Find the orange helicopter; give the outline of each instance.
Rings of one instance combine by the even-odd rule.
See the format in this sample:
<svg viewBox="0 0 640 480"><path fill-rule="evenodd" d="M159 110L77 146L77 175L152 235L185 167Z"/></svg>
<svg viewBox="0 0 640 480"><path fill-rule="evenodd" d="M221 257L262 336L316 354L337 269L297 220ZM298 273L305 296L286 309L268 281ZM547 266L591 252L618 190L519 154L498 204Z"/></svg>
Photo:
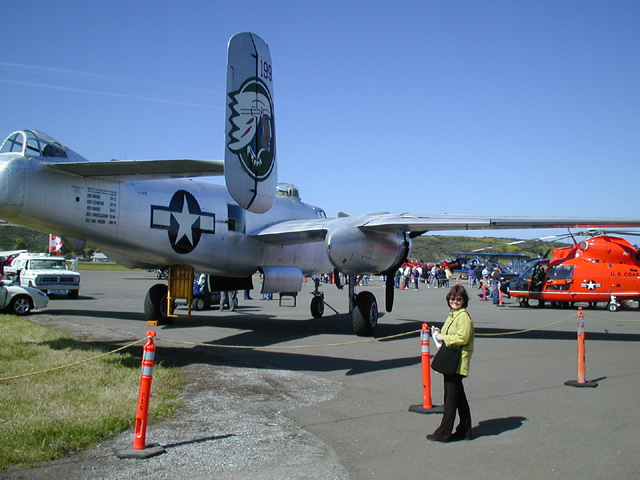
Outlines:
<svg viewBox="0 0 640 480"><path fill-rule="evenodd" d="M594 307L599 303L606 302L608 310L615 312L621 307L628 306L628 301L640 302L640 251L623 238L606 235L600 235L577 243L574 238L574 246L553 249L553 258L533 260L530 265L520 276L502 284L502 291L511 297L518 298L520 306L529 306L529 300L537 300L539 307L548 302L553 306L572 306L578 302L585 302ZM619 232L623 234L638 234L635 232Z"/></svg>

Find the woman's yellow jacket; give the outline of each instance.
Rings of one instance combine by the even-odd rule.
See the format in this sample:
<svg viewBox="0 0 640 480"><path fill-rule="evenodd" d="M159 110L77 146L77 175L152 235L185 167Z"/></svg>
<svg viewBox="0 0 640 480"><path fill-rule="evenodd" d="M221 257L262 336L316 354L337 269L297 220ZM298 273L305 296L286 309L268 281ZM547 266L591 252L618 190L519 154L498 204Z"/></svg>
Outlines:
<svg viewBox="0 0 640 480"><path fill-rule="evenodd" d="M464 307L456 311L451 311L440 332L445 336L444 341L445 345L453 347L462 347L461 358L457 373L464 376L468 376L470 361L474 347L474 329L472 319Z"/></svg>

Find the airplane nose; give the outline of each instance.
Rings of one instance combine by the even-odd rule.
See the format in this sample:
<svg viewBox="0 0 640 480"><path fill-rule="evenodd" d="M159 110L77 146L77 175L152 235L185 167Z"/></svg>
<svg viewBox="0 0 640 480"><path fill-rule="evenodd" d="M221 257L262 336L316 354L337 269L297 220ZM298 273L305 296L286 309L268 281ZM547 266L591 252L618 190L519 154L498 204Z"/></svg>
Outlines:
<svg viewBox="0 0 640 480"><path fill-rule="evenodd" d="M5 220L12 217L23 206L24 200L24 175L22 169L18 168L14 159L9 160L0 161L0 218Z"/></svg>
<svg viewBox="0 0 640 480"><path fill-rule="evenodd" d="M7 173L7 162L0 162L0 209L7 201L7 192L8 188Z"/></svg>

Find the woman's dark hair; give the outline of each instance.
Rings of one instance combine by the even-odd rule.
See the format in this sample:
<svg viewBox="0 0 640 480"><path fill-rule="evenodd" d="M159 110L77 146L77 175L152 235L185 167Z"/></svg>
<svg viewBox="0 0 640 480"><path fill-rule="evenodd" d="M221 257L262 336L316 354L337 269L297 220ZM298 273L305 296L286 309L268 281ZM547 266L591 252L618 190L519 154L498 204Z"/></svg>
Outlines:
<svg viewBox="0 0 640 480"><path fill-rule="evenodd" d="M468 306L469 298L466 289L461 285L457 284L452 287L446 296L447 306L450 306L450 299L452 298L459 297L463 299L463 308L466 308Z"/></svg>

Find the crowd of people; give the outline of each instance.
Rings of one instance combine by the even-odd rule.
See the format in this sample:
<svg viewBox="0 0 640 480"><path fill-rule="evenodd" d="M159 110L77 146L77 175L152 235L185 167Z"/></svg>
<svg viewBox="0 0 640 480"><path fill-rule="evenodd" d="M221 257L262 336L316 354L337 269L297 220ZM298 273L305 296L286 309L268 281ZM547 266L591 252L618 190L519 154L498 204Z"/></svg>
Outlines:
<svg viewBox="0 0 640 480"><path fill-rule="evenodd" d="M452 275L452 269L445 263L441 264L431 265L412 264L406 263L397 269L394 275L394 287L400 289L410 288L419 289L420 283L425 284L427 288L448 288L450 285L450 279ZM497 305L499 302L499 285L501 280L502 272L500 266L484 265L470 266L466 269L468 286L471 288L476 288L480 290L486 290L478 293L479 296L489 298ZM384 277L380 279L384 282Z"/></svg>
<svg viewBox="0 0 640 480"><path fill-rule="evenodd" d="M420 283L426 284L427 288L444 288L448 287L452 273L451 269L447 266L439 265L412 265L406 263L398 268L394 275L394 284L395 288L413 288L418 289Z"/></svg>

